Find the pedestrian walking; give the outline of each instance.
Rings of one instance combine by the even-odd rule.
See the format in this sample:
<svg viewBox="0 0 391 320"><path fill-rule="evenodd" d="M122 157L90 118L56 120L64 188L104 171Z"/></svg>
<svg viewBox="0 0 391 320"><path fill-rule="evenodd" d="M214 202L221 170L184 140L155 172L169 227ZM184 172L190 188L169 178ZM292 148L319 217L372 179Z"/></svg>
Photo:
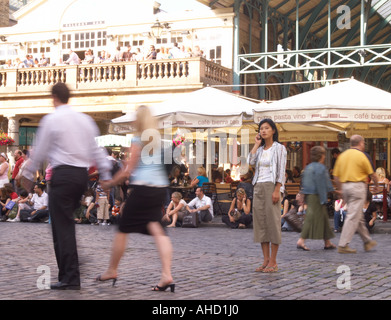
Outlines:
<svg viewBox="0 0 391 320"><path fill-rule="evenodd" d="M347 205L347 213L342 230L338 246L338 253L356 253L356 249L349 248L349 245L356 231L358 232L364 243L365 252L371 250L377 243L371 238L365 223L363 208L367 195L367 188L368 174L374 183L377 190L378 188L378 178L367 156L364 152L365 148L365 141L363 137L359 135L353 135L350 139L350 148L342 153L337 159L333 172L338 192L342 191L343 197Z"/></svg>
<svg viewBox="0 0 391 320"><path fill-rule="evenodd" d="M81 198L87 187L88 178L87 170L92 160L97 161L101 179L111 180L110 172L111 168L110 164L106 159L107 154L96 145L95 137L99 135L99 131L94 121L87 115L75 111L67 104L71 93L65 83L58 83L53 86L51 91L55 110L52 114L47 115L41 120L36 139L36 143L31 154L30 162L24 171L31 173L36 171L44 161L48 160L53 169L49 194L49 207L53 237L54 248L59 271L58 276L58 283L51 285L51 289L80 289L80 275L78 257L75 233L74 210L79 207Z"/></svg>
<svg viewBox="0 0 391 320"><path fill-rule="evenodd" d="M307 204L306 217L303 226L300 238L297 243L297 248L309 251L309 249L305 244L305 239L320 239L324 240L324 249L334 249L337 247L329 240L335 236L329 224L327 205L328 199L328 192L334 191L334 189L327 169L324 164L326 154L326 150L321 146L316 146L311 149L310 154L311 163L305 168L301 181L302 185L301 193L305 196L305 203Z"/></svg>
<svg viewBox="0 0 391 320"><path fill-rule="evenodd" d="M281 194L284 190L285 172L287 152L284 146L278 142L278 132L275 123L270 119L264 119L259 124L258 133L255 139L255 144L248 157L248 164L255 166L255 173L252 182L254 186L253 201L253 218L254 242L260 242L263 254L263 264L255 271L269 273L278 271L277 258L278 249L281 242Z"/></svg>
<svg viewBox="0 0 391 320"><path fill-rule="evenodd" d="M175 286L171 272L172 250L172 244L161 224L163 202L166 198L166 188L168 184L168 177L161 161L161 152L151 152L160 148L161 139L150 135L156 127L156 122L148 107L141 106L137 109L135 127L137 132L132 140L130 153L131 155L125 166L108 182L102 182L102 187L107 189L120 184L129 179L131 188L131 192L127 199L119 220L118 231L113 240L111 256L108 269L96 278L96 281L112 281L113 286L117 280L119 263L124 253L129 233L139 233L153 236L160 255L162 266L160 281L152 290L157 291L164 291L169 287L173 293ZM152 138L152 142L146 143L145 139ZM158 135L158 131L154 131Z"/></svg>

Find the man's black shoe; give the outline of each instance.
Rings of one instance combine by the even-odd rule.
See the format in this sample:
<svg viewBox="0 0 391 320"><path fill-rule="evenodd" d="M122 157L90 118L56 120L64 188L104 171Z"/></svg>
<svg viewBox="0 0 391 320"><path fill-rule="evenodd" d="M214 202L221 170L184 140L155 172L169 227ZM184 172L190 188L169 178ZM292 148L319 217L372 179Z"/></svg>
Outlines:
<svg viewBox="0 0 391 320"><path fill-rule="evenodd" d="M55 290L80 290L80 285L72 285L65 283L59 282L55 284L52 284L50 287L50 289Z"/></svg>

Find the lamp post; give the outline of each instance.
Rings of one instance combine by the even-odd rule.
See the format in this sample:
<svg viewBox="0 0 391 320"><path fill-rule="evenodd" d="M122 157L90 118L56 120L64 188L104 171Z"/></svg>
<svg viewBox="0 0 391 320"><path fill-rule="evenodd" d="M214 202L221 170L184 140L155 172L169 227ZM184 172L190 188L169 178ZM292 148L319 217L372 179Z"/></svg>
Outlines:
<svg viewBox="0 0 391 320"><path fill-rule="evenodd" d="M151 28L152 35L156 38L160 38L161 35L164 27L162 24L161 25L159 21L157 18L156 22Z"/></svg>
<svg viewBox="0 0 391 320"><path fill-rule="evenodd" d="M165 28L166 29L170 29L170 24L166 22L160 23L158 19L157 19L154 25L152 25L151 30L152 35L156 38L160 38Z"/></svg>

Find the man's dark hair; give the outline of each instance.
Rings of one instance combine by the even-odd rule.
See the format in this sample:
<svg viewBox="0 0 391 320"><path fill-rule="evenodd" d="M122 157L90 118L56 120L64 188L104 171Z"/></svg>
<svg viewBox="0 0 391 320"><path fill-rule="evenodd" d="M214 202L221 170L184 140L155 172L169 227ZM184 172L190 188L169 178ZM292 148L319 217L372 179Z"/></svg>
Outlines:
<svg viewBox="0 0 391 320"><path fill-rule="evenodd" d="M36 186L42 190L43 192L45 189L45 184L41 183L36 183Z"/></svg>
<svg viewBox="0 0 391 320"><path fill-rule="evenodd" d="M65 104L69 102L68 101L70 97L70 92L66 84L61 82L57 82L52 88L52 95L57 97L61 102Z"/></svg>

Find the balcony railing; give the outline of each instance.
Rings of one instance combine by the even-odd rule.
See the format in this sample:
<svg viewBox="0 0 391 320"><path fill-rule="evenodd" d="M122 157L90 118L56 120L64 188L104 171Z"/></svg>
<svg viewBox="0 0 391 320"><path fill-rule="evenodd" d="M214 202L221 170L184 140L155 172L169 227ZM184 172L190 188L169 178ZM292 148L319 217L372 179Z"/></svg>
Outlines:
<svg viewBox="0 0 391 320"><path fill-rule="evenodd" d="M73 90L116 89L154 87L167 87L200 84L226 84L228 85L232 83L232 70L224 67L202 58L186 58L182 59L157 60L133 62L109 63L66 66L58 66L34 68L6 69L0 70L0 93L26 93L33 92L37 93L49 91L52 85L58 82L64 82Z"/></svg>

